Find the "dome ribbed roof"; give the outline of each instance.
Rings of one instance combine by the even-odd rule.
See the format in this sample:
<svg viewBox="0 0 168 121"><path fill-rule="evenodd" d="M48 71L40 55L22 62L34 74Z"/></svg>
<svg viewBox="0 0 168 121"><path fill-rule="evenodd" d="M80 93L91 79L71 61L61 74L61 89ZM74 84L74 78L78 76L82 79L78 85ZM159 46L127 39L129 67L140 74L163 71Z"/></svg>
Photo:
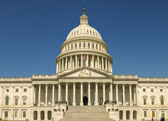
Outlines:
<svg viewBox="0 0 168 121"><path fill-rule="evenodd" d="M81 36L85 37L94 38L100 41L103 41L101 36L99 32L88 24L88 16L86 16L85 11L85 7L83 10L83 14L80 18L80 25L75 28L72 30L71 30L66 39L66 41L67 41L73 38L81 37Z"/></svg>

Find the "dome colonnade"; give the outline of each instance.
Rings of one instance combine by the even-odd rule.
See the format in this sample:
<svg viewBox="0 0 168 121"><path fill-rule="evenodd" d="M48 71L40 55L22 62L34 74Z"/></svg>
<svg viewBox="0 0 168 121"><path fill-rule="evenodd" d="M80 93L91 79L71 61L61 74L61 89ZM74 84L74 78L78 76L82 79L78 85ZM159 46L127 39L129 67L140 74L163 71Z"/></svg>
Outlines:
<svg viewBox="0 0 168 121"><path fill-rule="evenodd" d="M108 48L104 41L103 41L101 36L99 32L88 24L88 16L86 16L85 11L85 9L83 9L83 14L80 18L80 25L73 29L68 35L66 39L66 40L61 47L61 54L57 57L56 61L57 69L56 68L57 73L75 69L83 67L87 67L104 71L108 73L112 73L112 64L113 60L109 54L107 52Z"/></svg>

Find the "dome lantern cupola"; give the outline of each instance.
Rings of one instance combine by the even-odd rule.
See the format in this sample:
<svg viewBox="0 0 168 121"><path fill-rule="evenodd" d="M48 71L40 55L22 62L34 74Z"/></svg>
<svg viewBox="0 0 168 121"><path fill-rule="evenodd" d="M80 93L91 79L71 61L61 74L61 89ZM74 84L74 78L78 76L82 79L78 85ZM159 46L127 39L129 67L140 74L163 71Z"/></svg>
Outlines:
<svg viewBox="0 0 168 121"><path fill-rule="evenodd" d="M86 16L85 12L85 8L83 8L83 14L80 18L80 24L88 24L88 16Z"/></svg>

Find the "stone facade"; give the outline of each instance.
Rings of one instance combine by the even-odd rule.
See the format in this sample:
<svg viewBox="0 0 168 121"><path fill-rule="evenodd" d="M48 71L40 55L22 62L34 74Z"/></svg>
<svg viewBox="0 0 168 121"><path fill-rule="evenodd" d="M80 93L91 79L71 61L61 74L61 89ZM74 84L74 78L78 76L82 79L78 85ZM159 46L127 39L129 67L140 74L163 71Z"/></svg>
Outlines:
<svg viewBox="0 0 168 121"><path fill-rule="evenodd" d="M0 118L10 120L25 120L27 119L32 121L37 120L56 120L63 118L64 114L67 110L69 105L76 106L92 106L105 105L106 112L109 112L109 117L115 120L151 120L152 116L155 119L159 119L163 116L168 119L168 99L167 95L168 91L168 78L141 78L136 75L113 75L112 68L113 59L107 52L108 48L98 31L88 25L88 18L85 13L85 9L83 9L83 14L80 18L80 25L70 32L66 40L61 47L61 53L56 60L56 75L34 75L28 78L0 78Z"/></svg>

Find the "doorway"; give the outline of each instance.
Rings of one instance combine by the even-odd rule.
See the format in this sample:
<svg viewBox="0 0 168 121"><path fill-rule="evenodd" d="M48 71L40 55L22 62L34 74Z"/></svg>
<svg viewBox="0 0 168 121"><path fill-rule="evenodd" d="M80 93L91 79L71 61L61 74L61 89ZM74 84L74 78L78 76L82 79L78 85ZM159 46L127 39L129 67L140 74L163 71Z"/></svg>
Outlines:
<svg viewBox="0 0 168 121"><path fill-rule="evenodd" d="M84 96L83 99L83 104L84 106L88 105L88 97Z"/></svg>

